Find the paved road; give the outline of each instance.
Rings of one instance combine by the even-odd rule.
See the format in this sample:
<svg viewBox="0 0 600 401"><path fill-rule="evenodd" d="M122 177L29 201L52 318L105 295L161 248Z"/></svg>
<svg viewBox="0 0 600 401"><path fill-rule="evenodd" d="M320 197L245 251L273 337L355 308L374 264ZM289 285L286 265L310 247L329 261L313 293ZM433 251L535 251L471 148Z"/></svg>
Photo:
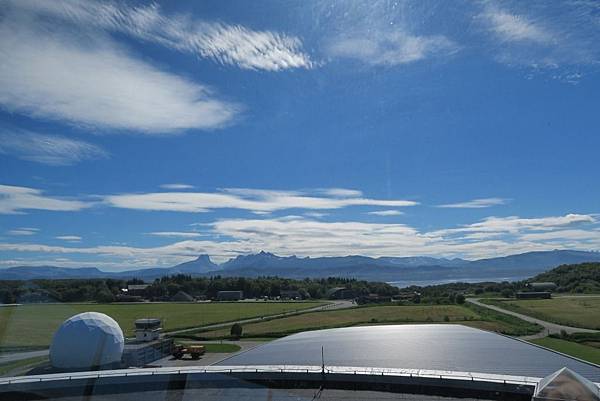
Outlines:
<svg viewBox="0 0 600 401"><path fill-rule="evenodd" d="M27 359L36 357L45 356L49 354L49 349L32 351L4 354L0 354L0 364L4 364L24 359Z"/></svg>
<svg viewBox="0 0 600 401"><path fill-rule="evenodd" d="M196 331L200 329L216 329L228 327L235 323L244 324L259 322L268 319L279 318L312 312L326 310L335 310L349 308L356 305L351 301L345 300L336 300L324 305L318 306L311 308L281 313L273 315L267 315L263 317L257 317L224 323L220 323L173 331L169 331L166 335L178 334Z"/></svg>
<svg viewBox="0 0 600 401"><path fill-rule="evenodd" d="M151 365L159 365L164 367L197 366L206 366L215 364L223 360L256 347L264 344L266 342L240 340L242 341L202 341L202 343L213 343L234 344L240 346L240 350L230 353L207 353L201 356L201 358L197 360L187 359L176 359L170 356L160 359L151 363Z"/></svg>
<svg viewBox="0 0 600 401"><path fill-rule="evenodd" d="M588 332L586 333L598 332L595 330L566 326L546 321L512 311L504 309L500 307L483 303L477 298L469 298L465 300L480 307L484 307L490 309L519 318L528 322L535 323L543 327L543 330L536 334L519 337L526 340L546 337L550 334L558 334L563 330L569 334L579 332Z"/></svg>

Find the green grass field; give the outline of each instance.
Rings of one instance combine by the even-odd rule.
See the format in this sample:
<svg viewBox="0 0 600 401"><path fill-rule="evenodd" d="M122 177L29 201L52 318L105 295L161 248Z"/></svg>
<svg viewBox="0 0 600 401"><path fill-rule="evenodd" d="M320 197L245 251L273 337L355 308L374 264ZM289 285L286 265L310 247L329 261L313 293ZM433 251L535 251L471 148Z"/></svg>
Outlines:
<svg viewBox="0 0 600 401"><path fill-rule="evenodd" d="M531 340L530 342L579 358L593 363L600 364L600 349L585 345L560 339L546 337L539 339Z"/></svg>
<svg viewBox="0 0 600 401"><path fill-rule="evenodd" d="M0 364L0 376L10 376L16 374L20 374L24 371L44 363L47 363L49 357L45 356L35 357L12 362L4 364Z"/></svg>
<svg viewBox="0 0 600 401"><path fill-rule="evenodd" d="M469 308L458 305L420 305L416 306L374 306L332 311L314 312L300 315L244 325L243 330L243 337L280 336L300 331L367 324L396 323L459 323L487 330L509 332L514 329L509 323L490 319L486 320L476 312ZM198 337L215 338L227 337L229 333L229 328L197 333Z"/></svg>
<svg viewBox="0 0 600 401"><path fill-rule="evenodd" d="M556 297L551 299L531 300L504 300L492 301L495 305L544 320L569 326L593 329L600 329L600 296L598 297Z"/></svg>
<svg viewBox="0 0 600 401"><path fill-rule="evenodd" d="M264 316L309 308L323 304L322 302L257 302L235 303L165 303L143 304L75 304L45 305L41 304L4 307L0 308L0 351L18 348L25 348L46 347L50 344L53 333L65 319L78 313L89 311L102 312L114 318L120 325L126 336L131 336L133 332L134 321L139 318L156 317L163 319L164 331L201 326L215 323L232 321L246 318Z"/></svg>

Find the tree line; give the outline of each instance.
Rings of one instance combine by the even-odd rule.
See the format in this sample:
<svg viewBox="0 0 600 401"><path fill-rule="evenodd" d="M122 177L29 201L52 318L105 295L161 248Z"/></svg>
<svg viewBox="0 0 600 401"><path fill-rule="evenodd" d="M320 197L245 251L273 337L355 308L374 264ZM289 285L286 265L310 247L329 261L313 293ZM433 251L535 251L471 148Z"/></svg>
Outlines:
<svg viewBox="0 0 600 401"><path fill-rule="evenodd" d="M192 296L210 299L215 298L219 291L242 290L246 298L256 298L265 297L274 298L280 296L282 290L297 290L304 299L316 299L325 298L329 290L338 287L350 288L357 296L372 294L383 296L392 296L399 293L399 289L386 283L362 281L343 278L326 278L297 280L277 277L244 278L240 277L194 277L181 274L155 279L145 291L145 298L152 300L167 300L180 291L186 292ZM55 279L49 280L14 281L0 281L0 303L78 302L94 302L105 303L117 301L124 288L131 284L140 284L144 282L137 279L128 280L110 279Z"/></svg>

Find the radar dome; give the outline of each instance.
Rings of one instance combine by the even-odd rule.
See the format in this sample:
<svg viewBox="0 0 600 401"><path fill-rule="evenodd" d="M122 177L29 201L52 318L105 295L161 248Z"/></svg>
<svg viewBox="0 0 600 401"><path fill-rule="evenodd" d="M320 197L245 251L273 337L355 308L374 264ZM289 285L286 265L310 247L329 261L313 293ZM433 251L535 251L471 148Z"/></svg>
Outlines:
<svg viewBox="0 0 600 401"><path fill-rule="evenodd" d="M124 346L124 338L122 330L116 321L105 314L94 312L86 312L71 317L62 323L54 335L50 350L50 360L53 367L66 370L87 370L113 366L121 362Z"/></svg>

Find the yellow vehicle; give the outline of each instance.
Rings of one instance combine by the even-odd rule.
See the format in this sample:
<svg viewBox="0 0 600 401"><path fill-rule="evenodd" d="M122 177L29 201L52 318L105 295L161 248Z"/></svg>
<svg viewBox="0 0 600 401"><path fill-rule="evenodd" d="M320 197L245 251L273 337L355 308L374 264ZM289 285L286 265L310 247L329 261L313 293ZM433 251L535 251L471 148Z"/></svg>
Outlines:
<svg viewBox="0 0 600 401"><path fill-rule="evenodd" d="M186 345L178 344L174 346L172 354L176 359L183 359L184 356L189 354L191 358L195 360L199 359L201 355L205 354L205 347L202 345Z"/></svg>

